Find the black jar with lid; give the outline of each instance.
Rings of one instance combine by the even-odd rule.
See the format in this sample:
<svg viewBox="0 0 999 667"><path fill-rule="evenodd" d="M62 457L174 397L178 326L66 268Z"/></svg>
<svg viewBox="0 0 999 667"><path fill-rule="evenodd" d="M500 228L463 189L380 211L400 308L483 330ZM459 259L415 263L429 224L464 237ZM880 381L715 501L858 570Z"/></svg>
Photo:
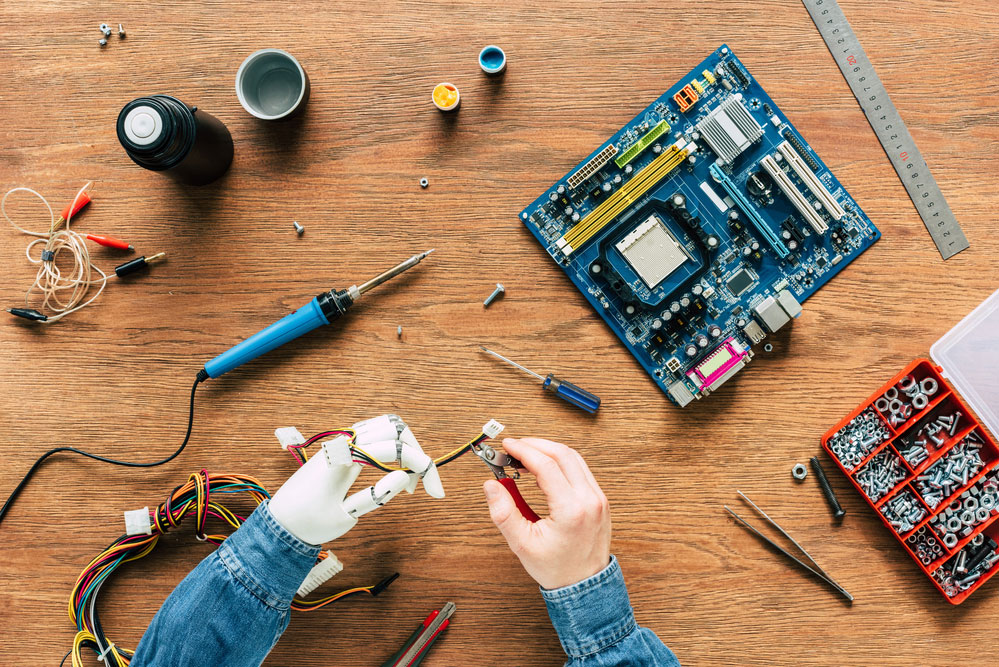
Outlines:
<svg viewBox="0 0 999 667"><path fill-rule="evenodd" d="M117 122L117 137L131 159L144 168L165 173L181 183L192 185L204 185L215 181L227 171L233 159L233 144L231 136L225 125L211 115L195 107L189 107L178 99L165 95L155 95L136 99L125 105L119 114Z"/></svg>

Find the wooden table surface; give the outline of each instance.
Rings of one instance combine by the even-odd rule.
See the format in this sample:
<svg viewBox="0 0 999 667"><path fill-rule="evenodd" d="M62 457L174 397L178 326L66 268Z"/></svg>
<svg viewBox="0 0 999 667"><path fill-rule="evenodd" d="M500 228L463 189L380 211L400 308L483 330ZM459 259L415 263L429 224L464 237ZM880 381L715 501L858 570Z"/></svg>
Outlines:
<svg viewBox="0 0 999 667"><path fill-rule="evenodd" d="M670 13L660 3L562 2L555 11L513 0L475 3L383 2L373 10L321 2L110 4L87 2L3 3L0 60L8 74L0 94L0 184L34 186L60 208L86 180L95 180L94 201L76 229L125 237L142 253L168 252L168 261L128 284L113 282L93 305L50 327L0 321L0 491L5 497L40 451L65 443L124 459L151 460L174 450L183 433L190 382L205 361L329 287L351 285L422 249L438 248L424 264L361 303L339 326L317 331L200 389L192 445L170 465L136 472L64 454L43 466L0 527L0 664L54 664L72 644L65 603L76 575L122 528L122 510L156 504L196 469L252 474L274 491L295 467L271 434L277 426L295 425L308 434L386 412L402 414L429 452L444 453L496 417L512 435L541 435L579 447L611 499L615 541L639 622L655 630L686 665L817 665L988 662L999 604L999 584L991 582L960 607L949 606L838 472L831 477L848 514L835 526L813 477L796 486L789 468L818 452L820 435L996 289L999 236L995 234L999 18L987 1L841 3L971 241L971 248L944 264L804 8L798 1L691 2ZM521 208L724 41L735 51L883 232L884 238L805 304L803 316L718 393L681 411L672 406L516 218ZM329 587L370 583L397 569L402 575L386 594L295 616L267 665L374 665L388 656L429 610L453 599L458 615L427 665L556 665L563 658L540 597L491 524L481 492L486 468L468 458L443 469L447 498L400 497L333 545L347 569ZM212 186L188 189L130 163L115 137L114 119L127 100L151 93L170 93L215 115L230 128L237 150L230 173ZM121 569L103 592L102 619L111 639L132 648L164 597L208 551L187 529L163 539L154 556ZM299 121L268 125L245 114L233 92L234 73L246 54L263 47L286 48L298 57L312 78L311 102ZM769 510L857 599L851 606L768 551L724 514L739 488ZM604 398L599 416L589 419L476 351L484 342L535 368L556 370ZM0 234L0 306L17 306L35 273L23 255L27 238L6 227ZM490 42L503 46L510 62L504 78L490 81L477 69L477 51ZM429 104L430 89L439 81L453 81L463 93L460 113L444 117ZM97 47L101 21L124 24L129 37ZM106 270L123 260L118 252L97 248L93 261ZM480 303L498 281L507 295L486 311ZM13 211L41 219L25 199Z"/></svg>

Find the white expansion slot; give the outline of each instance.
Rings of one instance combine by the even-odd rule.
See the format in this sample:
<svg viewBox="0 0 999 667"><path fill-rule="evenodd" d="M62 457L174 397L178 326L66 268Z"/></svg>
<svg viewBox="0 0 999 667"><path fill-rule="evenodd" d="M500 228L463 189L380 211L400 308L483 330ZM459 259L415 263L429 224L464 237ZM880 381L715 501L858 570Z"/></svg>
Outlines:
<svg viewBox="0 0 999 667"><path fill-rule="evenodd" d="M817 234L822 234L829 229L824 219L820 216L804 196L777 163L771 155L766 155L760 163L766 171L775 181L794 206L803 216Z"/></svg>
<svg viewBox="0 0 999 667"><path fill-rule="evenodd" d="M778 151L787 161L796 174L822 204L834 220L839 221L846 213L822 183L808 167L790 144L785 140L778 147Z"/></svg>

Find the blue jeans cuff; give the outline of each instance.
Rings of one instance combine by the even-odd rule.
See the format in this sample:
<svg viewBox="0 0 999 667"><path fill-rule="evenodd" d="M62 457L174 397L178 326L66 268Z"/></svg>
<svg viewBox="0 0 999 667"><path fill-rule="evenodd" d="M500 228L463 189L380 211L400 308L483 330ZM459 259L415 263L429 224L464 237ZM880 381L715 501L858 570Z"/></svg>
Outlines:
<svg viewBox="0 0 999 667"><path fill-rule="evenodd" d="M264 603L276 609L283 610L288 608L297 590L315 563L320 547L303 542L278 523L269 510L268 501L264 500L241 527L220 545L217 551L220 560L233 576Z"/></svg>
<svg viewBox="0 0 999 667"><path fill-rule="evenodd" d="M624 579L617 559L612 554L610 562L604 570L576 584L553 590L541 589L549 614L566 654L574 659L597 653L618 642L632 632L637 626L627 592Z"/></svg>

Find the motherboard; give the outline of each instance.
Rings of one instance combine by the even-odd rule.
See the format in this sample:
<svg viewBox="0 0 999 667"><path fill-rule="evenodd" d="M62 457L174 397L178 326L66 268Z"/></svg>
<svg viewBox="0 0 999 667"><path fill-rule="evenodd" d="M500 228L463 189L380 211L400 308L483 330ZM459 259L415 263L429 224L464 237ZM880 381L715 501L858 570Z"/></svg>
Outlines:
<svg viewBox="0 0 999 667"><path fill-rule="evenodd" d="M727 46L722 46L520 213L522 221L593 306L673 403L682 407L713 392L753 359L753 347L800 315L801 303L880 237L879 231Z"/></svg>

